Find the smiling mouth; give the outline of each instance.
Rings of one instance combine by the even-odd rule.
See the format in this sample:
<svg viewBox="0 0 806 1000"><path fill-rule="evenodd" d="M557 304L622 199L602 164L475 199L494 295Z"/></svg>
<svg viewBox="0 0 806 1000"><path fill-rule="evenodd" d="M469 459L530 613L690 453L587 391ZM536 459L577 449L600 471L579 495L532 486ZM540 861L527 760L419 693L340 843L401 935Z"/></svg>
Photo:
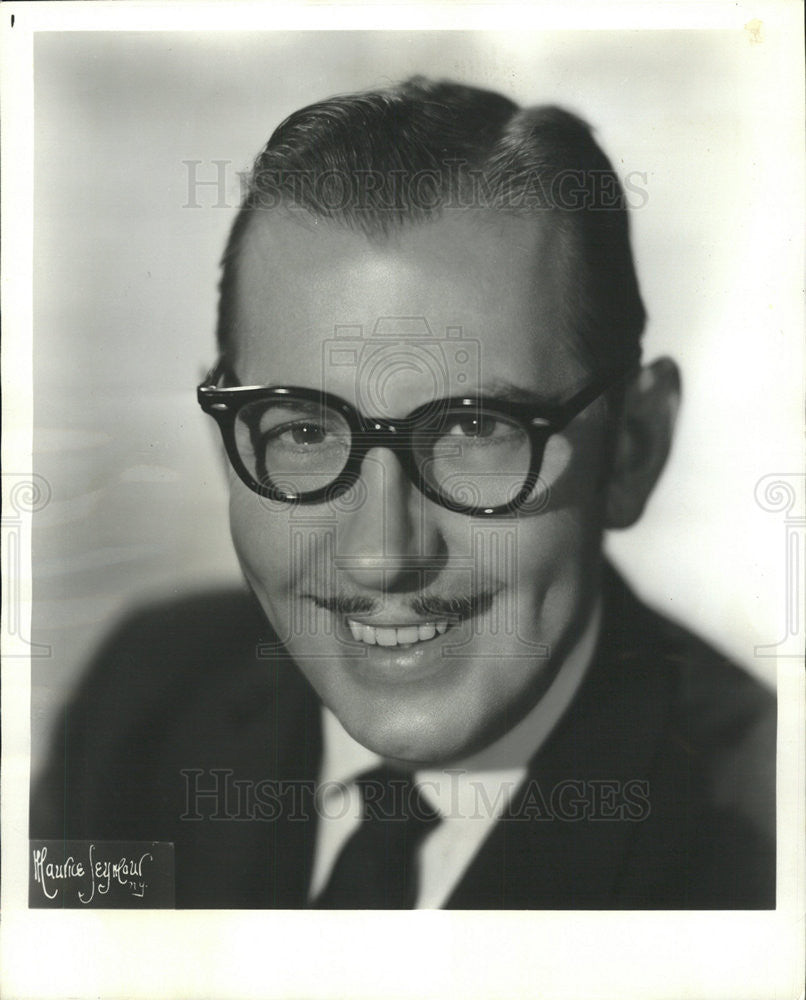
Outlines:
<svg viewBox="0 0 806 1000"><path fill-rule="evenodd" d="M355 642L363 645L381 647L410 647L436 640L454 627L489 610L502 587L480 591L472 595L446 598L428 594L421 594L407 602L408 606L397 621L378 622L381 613L378 600L373 597L340 594L324 597L309 593L302 594L318 607L333 614L340 620L345 636L348 630ZM391 617L395 613L388 607L385 613ZM416 620L405 620L412 615Z"/></svg>
<svg viewBox="0 0 806 1000"><path fill-rule="evenodd" d="M374 626L358 622L347 617L347 624L354 639L368 645L376 645L388 647L399 646L409 646L434 639L438 635L445 634L453 623L445 620L415 625L395 626Z"/></svg>

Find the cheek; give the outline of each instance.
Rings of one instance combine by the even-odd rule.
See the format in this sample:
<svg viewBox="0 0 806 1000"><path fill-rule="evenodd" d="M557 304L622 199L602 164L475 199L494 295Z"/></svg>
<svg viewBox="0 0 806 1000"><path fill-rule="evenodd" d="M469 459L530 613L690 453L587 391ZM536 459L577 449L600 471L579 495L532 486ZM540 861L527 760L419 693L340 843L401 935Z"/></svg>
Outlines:
<svg viewBox="0 0 806 1000"><path fill-rule="evenodd" d="M565 545L570 541L586 546L592 539L598 544L601 538L606 502L606 482L605 427L603 421L595 416L582 418L564 433L552 437L548 442L541 471L541 486L545 491L545 515L560 514L565 534Z"/></svg>
<svg viewBox="0 0 806 1000"><path fill-rule="evenodd" d="M290 508L278 509L279 505L264 499L236 482L231 484L229 509L232 540L242 568L249 581L261 597L265 596L270 600L286 593L293 580L294 562L292 551L293 547L293 526L290 520Z"/></svg>
<svg viewBox="0 0 806 1000"><path fill-rule="evenodd" d="M289 617L294 615L294 604L304 592L325 595L335 592L334 561L336 538L336 520L331 510L321 507L297 507L264 499L236 482L231 484L229 509L232 540L243 572L273 623L279 630L287 629Z"/></svg>
<svg viewBox="0 0 806 1000"><path fill-rule="evenodd" d="M513 644L520 638L528 642L547 642L552 647L563 645L565 632L585 615L597 587L604 511L604 493L600 484L601 456L591 435L580 435L576 441L568 435L551 439L542 472L544 493L539 510L519 516L511 526L491 526L479 563L485 570L494 565L500 567L504 618L513 622Z"/></svg>

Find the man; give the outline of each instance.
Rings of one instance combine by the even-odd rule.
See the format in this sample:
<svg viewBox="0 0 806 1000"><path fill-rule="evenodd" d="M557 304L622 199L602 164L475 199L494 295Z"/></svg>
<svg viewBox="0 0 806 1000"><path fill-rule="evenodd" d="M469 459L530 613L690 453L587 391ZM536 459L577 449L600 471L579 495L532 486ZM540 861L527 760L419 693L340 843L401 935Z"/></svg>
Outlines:
<svg viewBox="0 0 806 1000"><path fill-rule="evenodd" d="M620 182L583 121L556 108L520 109L498 94L417 78L394 89L328 100L295 113L276 130L257 162L224 258L219 317L219 362L199 390L199 403L219 422L229 462L231 533L251 594L199 597L135 617L107 644L78 695L34 809L32 836L169 841L176 845L176 905L237 907L668 908L774 907L774 702L757 684L691 636L641 606L601 556L603 531L636 522L665 464L679 400L679 373L668 358L640 367L643 319Z"/></svg>

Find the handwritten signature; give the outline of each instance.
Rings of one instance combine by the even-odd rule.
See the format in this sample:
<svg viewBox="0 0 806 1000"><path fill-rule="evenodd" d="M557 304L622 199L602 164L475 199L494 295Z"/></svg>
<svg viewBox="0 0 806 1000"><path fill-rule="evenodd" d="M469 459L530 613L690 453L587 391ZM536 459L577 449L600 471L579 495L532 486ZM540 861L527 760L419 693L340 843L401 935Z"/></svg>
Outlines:
<svg viewBox="0 0 806 1000"><path fill-rule="evenodd" d="M144 852L139 858L123 856L116 860L95 860L96 845L90 842L87 859L78 859L71 856L58 863L47 860L47 846L33 850L34 875L35 881L41 884L44 895L49 899L55 899L66 880L90 878L84 891L79 889L77 893L79 901L85 905L91 903L97 893L100 897L107 895L113 887L119 885L130 892L132 896L142 898L148 885L143 875L144 863L149 860L154 861L151 852Z"/></svg>

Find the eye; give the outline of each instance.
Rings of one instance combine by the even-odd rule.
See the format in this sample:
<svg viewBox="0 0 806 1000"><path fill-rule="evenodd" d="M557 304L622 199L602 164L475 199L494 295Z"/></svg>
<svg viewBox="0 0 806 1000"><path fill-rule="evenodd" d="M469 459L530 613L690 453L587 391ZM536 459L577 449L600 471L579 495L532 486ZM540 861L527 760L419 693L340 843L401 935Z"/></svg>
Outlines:
<svg viewBox="0 0 806 1000"><path fill-rule="evenodd" d="M293 452L299 455L320 453L329 448L349 446L350 431L343 418L335 411L301 400L291 399L273 403L260 409L255 408L254 417L257 425L254 429L252 439L254 450L270 449L276 452Z"/></svg>
<svg viewBox="0 0 806 1000"><path fill-rule="evenodd" d="M503 422L488 414L476 414L471 416L462 417L452 420L447 429L448 436L456 437L479 438L488 438L504 432L509 428Z"/></svg>
<svg viewBox="0 0 806 1000"><path fill-rule="evenodd" d="M299 422L277 429L271 435L284 443L292 443L298 446L309 446L320 445L325 441L327 434L326 429L320 425L312 422Z"/></svg>
<svg viewBox="0 0 806 1000"><path fill-rule="evenodd" d="M287 421L264 432L262 437L263 447L276 453L283 451L296 453L300 455L307 454L312 457L336 449L344 450L349 447L349 432L339 424L332 425L327 423L304 419L295 421Z"/></svg>

